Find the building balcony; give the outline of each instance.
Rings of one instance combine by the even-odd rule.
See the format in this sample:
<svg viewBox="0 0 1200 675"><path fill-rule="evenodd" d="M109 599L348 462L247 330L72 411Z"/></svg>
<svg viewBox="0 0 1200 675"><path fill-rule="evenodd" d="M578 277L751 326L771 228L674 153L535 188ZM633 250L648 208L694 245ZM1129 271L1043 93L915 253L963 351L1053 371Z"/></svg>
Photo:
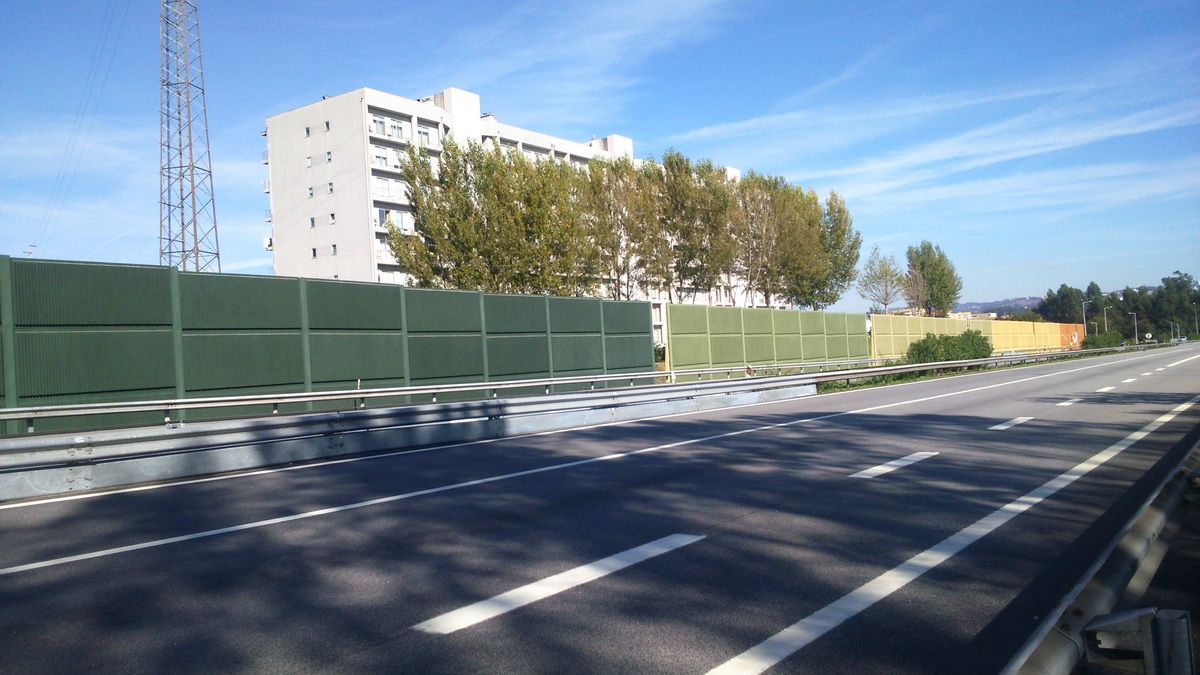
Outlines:
<svg viewBox="0 0 1200 675"><path fill-rule="evenodd" d="M266 209L268 210L265 210L265 222L272 222L272 213L270 209Z"/></svg>
<svg viewBox="0 0 1200 675"><path fill-rule="evenodd" d="M269 164L269 151L265 150L261 153L261 164Z"/></svg>
<svg viewBox="0 0 1200 675"><path fill-rule="evenodd" d="M266 193L270 193L271 191L270 185L270 181L268 180L264 180L263 183L263 192Z"/></svg>

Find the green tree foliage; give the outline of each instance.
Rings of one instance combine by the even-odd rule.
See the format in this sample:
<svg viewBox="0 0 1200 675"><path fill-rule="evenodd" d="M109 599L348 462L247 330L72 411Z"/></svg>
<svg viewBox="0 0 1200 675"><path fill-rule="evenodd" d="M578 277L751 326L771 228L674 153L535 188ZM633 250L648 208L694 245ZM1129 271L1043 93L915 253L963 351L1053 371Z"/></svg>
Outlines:
<svg viewBox="0 0 1200 675"><path fill-rule="evenodd" d="M980 331L969 330L958 336L928 334L920 340L910 345L905 358L908 363L928 363L986 358L992 354L992 345Z"/></svg>
<svg viewBox="0 0 1200 675"><path fill-rule="evenodd" d="M1087 336L1082 342L1081 347L1084 349L1089 349L1110 348L1120 346L1125 340L1121 333L1115 330L1111 330L1100 334L1095 334Z"/></svg>
<svg viewBox="0 0 1200 675"><path fill-rule="evenodd" d="M822 252L821 241L821 211L819 201L815 194L789 184L780 176L765 176L751 172L736 185L733 224L737 250L735 270L746 282L748 292L761 294L768 306L781 297L794 304L802 304L826 275L829 265ZM753 298L746 297L747 305Z"/></svg>
<svg viewBox="0 0 1200 675"><path fill-rule="evenodd" d="M1081 301L1087 300L1088 336L1107 331L1120 336L1123 341L1142 340L1147 332L1162 340L1168 339L1173 335L1184 335L1196 332L1196 311L1200 306L1200 292L1192 275L1176 271L1172 276L1163 278L1161 285L1156 288L1138 287L1103 294L1095 282L1090 283L1085 292L1064 284L1056 291L1048 290L1046 296L1034 309L1038 317L1057 322L1078 323L1082 321ZM1102 342L1092 341L1098 346L1106 346L1112 339L1105 333ZM1135 324L1133 314L1137 314L1136 325L1138 336L1134 334Z"/></svg>
<svg viewBox="0 0 1200 675"><path fill-rule="evenodd" d="M842 198L832 190L826 201L820 232L821 248L824 260L828 262L825 272L815 284L812 301L805 304L819 310L836 303L855 280L861 245L861 236L853 227L853 220Z"/></svg>
<svg viewBox="0 0 1200 675"><path fill-rule="evenodd" d="M894 256L882 256L877 245L875 246L859 274L857 287L860 296L882 306L882 313L886 313L889 306L903 296L905 276Z"/></svg>
<svg viewBox="0 0 1200 675"><path fill-rule="evenodd" d="M650 161L637 164L627 158L591 161L587 169L549 159L533 161L518 153L472 143L463 148L449 138L436 155L412 146L400 157L413 211L416 236L406 236L389 223L389 244L399 263L408 270L416 285L515 293L598 294L615 299L635 298L638 291L663 290L673 302L729 288L737 276L749 286L748 305L757 293L770 304L781 298L797 305L821 308L836 301L853 280L861 239L841 198L832 192L824 206L815 193L787 183L782 177L750 173L742 182L728 180L724 169L707 160L695 163L672 149L660 164Z"/></svg>
<svg viewBox="0 0 1200 675"><path fill-rule="evenodd" d="M1048 290L1046 296L1033 310L1047 321L1061 323L1082 323L1085 297L1083 291L1063 284L1058 291Z"/></svg>
<svg viewBox="0 0 1200 675"><path fill-rule="evenodd" d="M409 188L417 237L406 237L393 227L389 233L389 243L399 263L408 269L420 286L474 289L491 292L578 295L592 293L598 284L598 253L584 226L582 211L585 175L566 162L530 162L524 156L470 143L465 149L447 138L434 171L434 159L411 145L401 165Z"/></svg>
<svg viewBox="0 0 1200 675"><path fill-rule="evenodd" d="M735 243L730 222L733 199L733 189L722 168L707 160L695 163L676 151L669 149L663 158L663 200L660 216L663 229L673 246L672 277L681 299L711 293L721 279L732 274L735 257Z"/></svg>
<svg viewBox="0 0 1200 675"><path fill-rule="evenodd" d="M792 305L816 308L821 302L823 286L830 276L831 260L826 256L822 241L822 229L824 214L819 197L811 189L807 192L796 186L782 193L779 205L783 229L780 236L779 249L780 295Z"/></svg>
<svg viewBox="0 0 1200 675"><path fill-rule="evenodd" d="M646 246L657 231L657 196L644 189L642 178L630 159L622 157L616 160L593 159L589 166L586 216L589 222L589 231L597 250L600 273L609 280L607 296L615 300L628 300L647 287L648 279Z"/></svg>
<svg viewBox="0 0 1200 675"><path fill-rule="evenodd" d="M940 248L927 241L923 241L918 245L909 247L906 254L909 271L909 286L906 297L913 307L919 307L932 316L946 316L959 300L962 288L962 280L957 274L954 266Z"/></svg>

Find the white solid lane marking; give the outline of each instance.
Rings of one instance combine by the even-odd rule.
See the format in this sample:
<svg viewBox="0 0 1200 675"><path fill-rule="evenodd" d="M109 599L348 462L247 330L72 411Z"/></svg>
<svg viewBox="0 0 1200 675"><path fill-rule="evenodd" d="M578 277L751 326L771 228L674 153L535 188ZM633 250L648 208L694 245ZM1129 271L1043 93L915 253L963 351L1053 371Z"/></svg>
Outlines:
<svg viewBox="0 0 1200 675"><path fill-rule="evenodd" d="M1009 503L932 547L866 583L839 599L710 671L709 675L749 675L761 673L874 604L887 597L1006 523L1105 463L1200 401L1200 396L1196 396L1097 454L1018 499Z"/></svg>
<svg viewBox="0 0 1200 675"><path fill-rule="evenodd" d="M1130 383L1136 381L1137 378L1130 378L1122 381L1122 383Z"/></svg>
<svg viewBox="0 0 1200 675"><path fill-rule="evenodd" d="M448 634L490 619L505 613L600 578L622 569L699 541L705 537L696 535L675 534L623 552L586 565L581 566L436 617L416 625L412 628L429 633Z"/></svg>
<svg viewBox="0 0 1200 675"><path fill-rule="evenodd" d="M1200 354L1195 356L1189 357L1173 363L1167 365L1166 367L1168 368L1176 366L1198 358L1200 358Z"/></svg>
<svg viewBox="0 0 1200 675"><path fill-rule="evenodd" d="M989 427L989 430L1005 430L1018 425L1034 419L1033 417L1018 417L1009 421Z"/></svg>
<svg viewBox="0 0 1200 675"><path fill-rule="evenodd" d="M1108 387L1104 387L1097 390L1097 393L1103 393L1111 391L1116 388L1113 386L1106 386Z"/></svg>
<svg viewBox="0 0 1200 675"><path fill-rule="evenodd" d="M881 465L870 468L856 473L849 476L851 478L870 478L885 474L903 467L939 454L938 452L926 452L917 452Z"/></svg>
<svg viewBox="0 0 1200 675"><path fill-rule="evenodd" d="M1064 407L1069 406L1081 401L1081 398L1074 398L1064 401L1055 404L1059 407Z"/></svg>

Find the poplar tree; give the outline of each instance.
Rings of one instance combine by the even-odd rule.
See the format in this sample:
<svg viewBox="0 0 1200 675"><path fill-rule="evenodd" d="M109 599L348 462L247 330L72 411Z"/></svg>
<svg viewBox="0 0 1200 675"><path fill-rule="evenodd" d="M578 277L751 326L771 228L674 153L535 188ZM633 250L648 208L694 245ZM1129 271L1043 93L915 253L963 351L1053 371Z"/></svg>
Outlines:
<svg viewBox="0 0 1200 675"><path fill-rule="evenodd" d="M904 276L895 257L890 255L884 257L880 252L878 246L875 246L859 274L857 287L860 296L882 306L885 315L889 306L902 296L904 284Z"/></svg>

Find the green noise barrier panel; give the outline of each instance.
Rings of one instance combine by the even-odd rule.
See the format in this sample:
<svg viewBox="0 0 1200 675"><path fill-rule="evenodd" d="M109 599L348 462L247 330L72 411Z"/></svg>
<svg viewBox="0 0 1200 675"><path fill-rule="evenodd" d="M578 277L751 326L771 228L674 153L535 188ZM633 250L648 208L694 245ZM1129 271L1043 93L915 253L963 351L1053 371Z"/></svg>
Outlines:
<svg viewBox="0 0 1200 675"><path fill-rule="evenodd" d="M666 306L668 368L675 370L744 366L753 367L869 358L870 353L865 315L755 308L721 307L671 304Z"/></svg>
<svg viewBox="0 0 1200 675"><path fill-rule="evenodd" d="M654 370L650 303L539 296L517 296L311 279L179 272L175 268L23 259L0 256L0 399L6 408L33 406L373 388L646 372ZM100 418L80 417L38 421L38 431L81 429L120 424L162 424L162 413ZM189 411L186 419L270 413L267 407ZM352 401L298 404L280 411L346 408ZM5 434L24 433L24 423L7 422ZM414 402L399 398L372 404Z"/></svg>

